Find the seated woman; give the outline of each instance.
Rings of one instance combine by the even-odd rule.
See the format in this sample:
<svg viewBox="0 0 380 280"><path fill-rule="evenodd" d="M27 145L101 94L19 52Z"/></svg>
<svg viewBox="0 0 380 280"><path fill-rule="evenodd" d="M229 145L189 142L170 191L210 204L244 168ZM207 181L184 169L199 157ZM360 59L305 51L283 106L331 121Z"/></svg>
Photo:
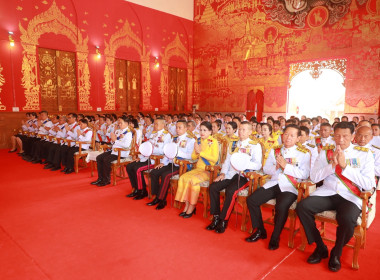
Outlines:
<svg viewBox="0 0 380 280"><path fill-rule="evenodd" d="M262 138L262 130L261 123L257 123L256 127L256 131L257 133L255 135L256 138Z"/></svg>
<svg viewBox="0 0 380 280"><path fill-rule="evenodd" d="M135 140L136 138L135 147L138 149L139 146L141 145L143 136L142 134L142 130L140 129L139 124L137 119L132 118L132 119L129 120L129 126L130 130L134 133L136 133L136 135Z"/></svg>
<svg viewBox="0 0 380 280"><path fill-rule="evenodd" d="M264 152L263 167L264 166L270 152L272 148L273 147L278 145L278 142L274 139L271 137L272 133L272 126L268 123L263 123L262 125L261 123L262 138L259 138L259 143L261 143L263 144Z"/></svg>
<svg viewBox="0 0 380 280"><path fill-rule="evenodd" d="M113 144L111 151L105 152L101 154L96 157L98 173L98 179L90 184L96 185L100 187L106 186L106 185L110 184L111 162L118 159L118 153L113 149L117 148L121 148L126 149L130 148L132 140L132 134L128 126L128 120L124 115L118 119L120 129L115 132L110 134L110 139ZM121 157L123 158L128 157L129 153L129 149L128 151L121 151Z"/></svg>
<svg viewBox="0 0 380 280"><path fill-rule="evenodd" d="M226 134L225 139L227 139L228 143L234 141L238 141L239 139L239 137L235 134L237 130L237 126L236 122L230 121L232 122L228 122L226 126Z"/></svg>
<svg viewBox="0 0 380 280"><path fill-rule="evenodd" d="M20 153L23 153L22 146L22 142L20 138L22 138L26 136L22 133L24 132L28 132L28 129L31 117L31 113L27 112L26 115L26 120L22 120L21 122L22 126L21 130L23 131L15 135L11 136L11 142L12 146L10 151L7 152L12 153L13 153L17 151L17 146L18 144Z"/></svg>
<svg viewBox="0 0 380 280"><path fill-rule="evenodd" d="M215 139L219 140L219 138L223 138L225 135L223 131L221 130L221 126L222 124L220 120L214 120L216 121L212 122L212 135Z"/></svg>
<svg viewBox="0 0 380 280"><path fill-rule="evenodd" d="M184 174L179 178L178 187L175 200L186 203L183 212L179 215L185 218L190 218L196 211L195 207L198 200L200 189L200 183L209 179L209 172L205 170L205 165L215 165L218 160L219 154L219 148L218 141L211 136L212 131L212 127L211 123L206 121L201 123L200 132L201 137L198 140L194 145L194 150L192 154L192 159L194 160L198 159L195 168L191 171Z"/></svg>

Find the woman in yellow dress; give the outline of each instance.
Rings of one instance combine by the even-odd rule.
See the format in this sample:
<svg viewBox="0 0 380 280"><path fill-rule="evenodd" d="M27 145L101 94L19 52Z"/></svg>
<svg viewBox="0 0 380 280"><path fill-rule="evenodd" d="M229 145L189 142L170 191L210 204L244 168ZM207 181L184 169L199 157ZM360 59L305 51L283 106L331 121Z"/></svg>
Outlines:
<svg viewBox="0 0 380 280"><path fill-rule="evenodd" d="M209 179L209 171L204 170L206 165L215 165L218 160L219 154L219 148L218 141L211 136L212 130L212 126L210 122L203 121L200 126L200 137L194 145L194 150L192 154L192 160L198 160L194 169L182 175L179 179L177 192L175 198L176 201L185 202L184 210L179 215L185 218L190 218L196 211L195 207L197 203L200 190L200 183Z"/></svg>
<svg viewBox="0 0 380 280"><path fill-rule="evenodd" d="M238 141L239 139L239 137L235 134L237 130L237 126L236 122L230 121L232 122L228 122L226 126L226 134L225 139L226 139L228 143L232 141Z"/></svg>
<svg viewBox="0 0 380 280"><path fill-rule="evenodd" d="M277 140L276 140L271 137L272 133L272 127L271 125L267 123L263 123L262 125L261 123L261 131L262 137L258 139L260 144L261 143L262 143L264 152L263 165L264 166L267 159L272 148L273 147L278 145L278 144Z"/></svg>

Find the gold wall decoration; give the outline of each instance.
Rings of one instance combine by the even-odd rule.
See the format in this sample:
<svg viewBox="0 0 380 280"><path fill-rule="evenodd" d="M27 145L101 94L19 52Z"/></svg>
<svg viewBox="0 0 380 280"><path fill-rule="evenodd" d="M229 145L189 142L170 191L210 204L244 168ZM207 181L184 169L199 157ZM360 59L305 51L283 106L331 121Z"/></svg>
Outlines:
<svg viewBox="0 0 380 280"><path fill-rule="evenodd" d="M162 60L162 69L160 83L160 93L162 100L162 105L164 110L178 110L182 111L186 109L191 107L192 98L185 92L192 92L192 86L190 82L192 83L192 77L189 75L192 74L192 59L187 48L183 44L178 33L177 33L174 39L166 46ZM185 99L178 103L177 100L177 96L179 97L180 90L177 90L177 84L174 90L174 80L178 79L174 77L171 72L171 67L169 67L169 60L174 56L181 57L185 62L187 66L186 72L188 84L184 84L185 89L182 89L182 95Z"/></svg>
<svg viewBox="0 0 380 280"><path fill-rule="evenodd" d="M58 105L57 98L58 100L57 83L56 55L56 51L51 49L38 48L39 68L39 81L41 92L41 108L48 111L58 111Z"/></svg>
<svg viewBox="0 0 380 280"><path fill-rule="evenodd" d="M115 110L115 95L116 91L115 86L115 72L114 58L118 49L123 46L128 47L134 48L142 59L145 48L140 37L135 34L132 29L127 19L126 18L123 27L113 34L110 38L109 43L105 42L105 49L104 53L106 57L106 64L104 72L105 80L103 87L105 91L106 103L104 110Z"/></svg>
<svg viewBox="0 0 380 280"><path fill-rule="evenodd" d="M153 108L150 101L152 89L150 71L150 64L148 59L147 59L141 63L142 69L143 78L142 95L142 101L143 99L142 106L141 110L152 110ZM150 54L150 52L145 56L149 58Z"/></svg>
<svg viewBox="0 0 380 280"><path fill-rule="evenodd" d="M3 68L0 63L0 94L2 90L2 87L5 83L5 79L2 73L3 69ZM1 97L0 100L0 110L6 110L6 106L4 106L1 102Z"/></svg>
<svg viewBox="0 0 380 280"><path fill-rule="evenodd" d="M21 34L21 44L23 48L22 76L22 85L25 90L26 105L23 108L23 110L40 110L39 95L40 93L37 79L36 46L40 37L44 34L49 33L53 33L59 35L63 35L69 39L76 46L77 58L77 70L78 82L79 110L93 110L89 102L91 84L90 81L90 75L88 65L88 37L83 38L77 27L63 14L54 0L49 9L37 15L30 20L26 29L19 22L19 27Z"/></svg>
<svg viewBox="0 0 380 280"><path fill-rule="evenodd" d="M294 63L290 64L289 77L289 82L298 74L306 70L312 70L311 74L314 79L317 79L324 69L329 69L337 71L343 77L344 81L346 77L347 61L346 59L334 59L330 60L316 61L308 62L304 62Z"/></svg>

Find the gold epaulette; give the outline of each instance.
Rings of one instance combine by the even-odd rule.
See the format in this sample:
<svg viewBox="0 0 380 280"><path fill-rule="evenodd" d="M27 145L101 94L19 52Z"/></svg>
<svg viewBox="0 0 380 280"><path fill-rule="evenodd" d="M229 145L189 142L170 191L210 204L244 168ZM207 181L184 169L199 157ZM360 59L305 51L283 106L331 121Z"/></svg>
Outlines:
<svg viewBox="0 0 380 280"><path fill-rule="evenodd" d="M335 145L330 144L332 145L327 144L321 148L324 150L331 150L335 148Z"/></svg>
<svg viewBox="0 0 380 280"><path fill-rule="evenodd" d="M188 138L192 138L196 140L197 140L197 138L191 131L187 131L187 136Z"/></svg>
<svg viewBox="0 0 380 280"><path fill-rule="evenodd" d="M303 152L303 153L307 153L311 151L303 146L299 146L298 145L297 150Z"/></svg>
<svg viewBox="0 0 380 280"><path fill-rule="evenodd" d="M258 144L258 141L255 139L251 140L253 141L249 141L249 144L253 144L254 145Z"/></svg>
<svg viewBox="0 0 380 280"><path fill-rule="evenodd" d="M168 134L170 132L168 130L164 130L163 132L164 134Z"/></svg>
<svg viewBox="0 0 380 280"><path fill-rule="evenodd" d="M274 149L272 150L280 149L284 146L282 145L283 144L272 147Z"/></svg>
<svg viewBox="0 0 380 280"><path fill-rule="evenodd" d="M360 146L355 146L354 149L360 151L367 152L370 150L368 148Z"/></svg>
<svg viewBox="0 0 380 280"><path fill-rule="evenodd" d="M157 133L157 131L152 131L152 135L153 134Z"/></svg>
<svg viewBox="0 0 380 280"><path fill-rule="evenodd" d="M257 137L254 135L252 134L248 137L252 140L257 140Z"/></svg>
<svg viewBox="0 0 380 280"><path fill-rule="evenodd" d="M306 144L306 145L312 148L315 148L316 146L309 143Z"/></svg>
<svg viewBox="0 0 380 280"><path fill-rule="evenodd" d="M380 149L380 147L372 144L371 146L374 148L379 149Z"/></svg>
<svg viewBox="0 0 380 280"><path fill-rule="evenodd" d="M234 135L230 138L228 139L231 141L238 141L239 139L239 137L235 135ZM228 137L226 136L225 136L226 138Z"/></svg>

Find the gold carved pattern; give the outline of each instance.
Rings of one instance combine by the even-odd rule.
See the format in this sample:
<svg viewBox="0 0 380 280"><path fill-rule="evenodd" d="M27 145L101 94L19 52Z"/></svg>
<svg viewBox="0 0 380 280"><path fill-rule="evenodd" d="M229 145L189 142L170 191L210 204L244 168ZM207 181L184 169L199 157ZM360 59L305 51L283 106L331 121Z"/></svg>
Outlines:
<svg viewBox="0 0 380 280"><path fill-rule="evenodd" d="M38 48L39 68L39 81L41 92L41 106L44 110L51 111L58 111L58 105L57 98L58 100L57 83L56 55L56 50Z"/></svg>
<svg viewBox="0 0 380 280"><path fill-rule="evenodd" d="M123 46L134 48L142 58L144 50L144 46L140 37L137 36L132 30L128 20L125 20L123 27L113 34L110 38L109 43L105 42L105 49L106 63L104 72L105 80L103 87L105 91L106 103L105 110L115 110L115 91L114 66L114 58L116 54L117 49Z"/></svg>
<svg viewBox="0 0 380 280"><path fill-rule="evenodd" d="M128 111L132 110L133 111L138 111L139 109L141 90L141 62L127 61L127 80L128 84L127 91L127 107Z"/></svg>
<svg viewBox="0 0 380 280"><path fill-rule="evenodd" d="M345 81L347 65L347 60L345 59L334 59L332 60L317 61L307 62L303 62L290 64L290 67L289 82L298 74L306 70L311 70L311 74L314 79L317 79L324 69L329 69L337 71L338 73L342 75L342 76Z"/></svg>
<svg viewBox="0 0 380 280"><path fill-rule="evenodd" d="M56 51L57 74L58 96L58 102L59 108L63 108L66 110L75 112L77 109L76 79L76 64L75 53L71 52L61 51Z"/></svg>
<svg viewBox="0 0 380 280"><path fill-rule="evenodd" d="M177 32L176 36L173 41L168 44L165 49L164 53L163 62L164 64L168 64L171 57L174 56L182 57L187 64L189 61L189 57L188 50L183 44L179 37L179 35Z"/></svg>
<svg viewBox="0 0 380 280"><path fill-rule="evenodd" d="M130 108L127 107L127 68L126 61L124 60L119 59L115 59L115 85L116 83L115 91L115 95L116 103L120 105L118 109L123 110L127 109L129 112Z"/></svg>
<svg viewBox="0 0 380 280"><path fill-rule="evenodd" d="M150 102L151 95L152 89L150 71L150 65L149 60L148 60L141 62L143 77L142 97L142 110L152 110L153 108ZM145 56L149 58L150 54L150 52Z"/></svg>
<svg viewBox="0 0 380 280"><path fill-rule="evenodd" d="M0 94L2 90L2 87L5 83L5 79L2 73L3 69L3 68L0 63ZM0 100L0 110L6 110L6 106L4 106L1 102L1 97Z"/></svg>
<svg viewBox="0 0 380 280"><path fill-rule="evenodd" d="M164 65L163 64L162 69L160 76L160 82L159 91L161 98L162 102L162 106L161 104L163 110L169 110L168 96L169 91L168 78L168 68L170 68L166 65Z"/></svg>
<svg viewBox="0 0 380 280"><path fill-rule="evenodd" d="M77 27L63 14L54 1L49 9L30 20L26 30L19 22L19 27L21 34L21 43L23 48L22 79L22 85L25 89L26 105L22 108L25 110L36 110L40 109L39 98L39 87L37 79L36 46L41 35L48 33L60 34L65 36L76 45L78 63L79 91L79 110L92 110L92 107L89 103L90 89L91 85L90 80L90 75L88 65L88 37L83 38Z"/></svg>

